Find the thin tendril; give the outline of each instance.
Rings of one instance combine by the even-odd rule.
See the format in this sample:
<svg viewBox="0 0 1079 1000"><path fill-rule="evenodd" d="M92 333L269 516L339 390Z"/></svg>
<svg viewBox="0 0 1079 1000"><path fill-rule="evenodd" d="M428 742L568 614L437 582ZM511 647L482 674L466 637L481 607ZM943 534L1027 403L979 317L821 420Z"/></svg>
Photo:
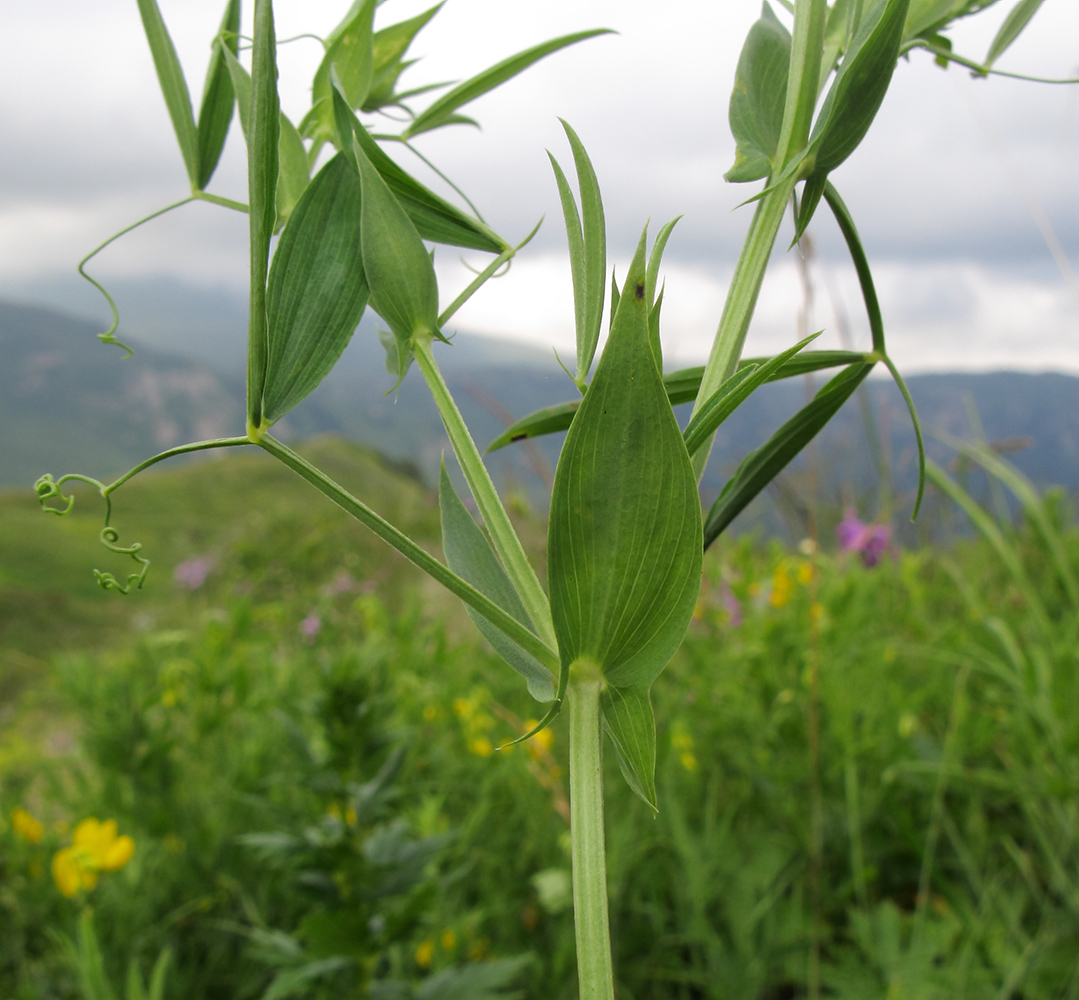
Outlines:
<svg viewBox="0 0 1079 1000"><path fill-rule="evenodd" d="M51 475L46 474L37 480L34 486L42 510L61 516L67 516L74 507L75 496L64 494L62 487L65 482L75 481L94 486L105 500L106 507L105 522L99 534L99 540L110 552L131 557L139 566L138 570L128 575L123 584L111 573L101 571L95 568L93 572L98 584L105 590L115 590L126 596L133 589L141 589L151 562L139 554L143 544L136 542L126 547L119 544L119 532L111 524L112 504L105 486L93 478L77 474L68 474L55 481ZM63 507L50 507L48 501L56 497L63 503Z"/></svg>
<svg viewBox="0 0 1079 1000"><path fill-rule="evenodd" d="M145 223L196 199L196 195L190 195L182 200L169 205L152 213L121 230L110 237L85 256L78 264L77 268L80 275L98 289L108 302L112 315L112 321L108 330L97 337L104 343L119 346L126 352L124 358L130 357L134 353L131 348L117 339L114 335L119 323L119 312L116 303L105 287L85 271L85 266L91 259L117 239Z"/></svg>
<svg viewBox="0 0 1079 1000"><path fill-rule="evenodd" d="M1079 78L1046 78L1014 73L995 69L967 58L954 54L950 50L919 38L907 43L901 50L901 55L915 48L921 48L949 61L954 62L972 70L978 75L985 76L992 75L1029 82L1057 85L1079 84Z"/></svg>
<svg viewBox="0 0 1079 1000"><path fill-rule="evenodd" d="M478 220L486 224L481 214L474 204L462 190L444 173L405 139L398 140L411 152L432 170L456 192L467 204Z"/></svg>
<svg viewBox="0 0 1079 1000"><path fill-rule="evenodd" d="M112 508L111 493L140 472L161 461L182 454L203 450L253 444L246 436L205 440L170 449L144 461L108 485L90 477L79 474L68 474L55 481L50 473L42 476L33 485L43 511L60 516L70 515L75 503L75 496L63 493L63 485L68 482L80 482L94 487L105 501L106 509L104 525L99 534L99 540L110 552L131 557L141 568L127 576L123 584L113 574L94 569L95 579L104 590L115 590L124 595L129 594L132 588L141 589L151 562L139 554L143 546L139 541L126 546L119 545L119 532L111 524ZM50 500L57 500L61 506L50 506Z"/></svg>

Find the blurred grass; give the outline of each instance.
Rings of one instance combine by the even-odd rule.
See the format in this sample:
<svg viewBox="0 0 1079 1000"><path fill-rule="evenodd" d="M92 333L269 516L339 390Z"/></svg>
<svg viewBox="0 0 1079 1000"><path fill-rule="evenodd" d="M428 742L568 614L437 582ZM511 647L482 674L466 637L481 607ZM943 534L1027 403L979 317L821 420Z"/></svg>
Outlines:
<svg viewBox="0 0 1079 1000"><path fill-rule="evenodd" d="M85 495L75 519L45 517L20 497L3 496L4 656L24 672L6 683L0 754L0 818L21 804L46 821L46 838L34 849L0 826L0 994L28 998L74 995L49 933L72 928L80 907L55 893L47 862L66 835L53 824L113 816L139 845L131 867L104 878L91 897L106 959L119 978L133 952L145 965L167 944L178 956L169 996L257 997L269 982L286 940L310 955L320 914L359 927L363 840L334 842L297 869L242 847L240 835L271 832L278 843L322 829L398 745L406 748L393 810L415 837L451 836L400 916L396 943L369 957L371 974L416 977L474 959L533 954L525 995L544 999L574 996L573 933L567 898L565 719L554 725L551 745L492 750L538 712L515 675L486 650L460 610L315 494L254 453L148 475L120 492L114 519L123 540L142 540L154 564L144 593L125 599L95 593L100 507ZM1079 685L1077 622L1058 565L1079 566L1079 535L1060 495L1038 502L1057 542L1051 550L1035 522L999 526L1012 563L982 539L966 537L946 551L895 552L874 568L826 553L805 554L754 539L724 540L709 558L698 613L682 648L653 690L659 732L658 819L629 793L608 753L607 802L612 918L621 998L770 1000L805 995L813 927L811 875L810 662L820 669L822 978L828 995L858 1000L1079 997ZM360 496L434 547L435 505L418 483L351 445L316 441L317 461ZM182 592L170 578L175 565L195 555L215 560L203 587ZM349 996L350 981L331 979L308 988L310 997ZM522 518L534 548L542 544L542 524Z"/></svg>

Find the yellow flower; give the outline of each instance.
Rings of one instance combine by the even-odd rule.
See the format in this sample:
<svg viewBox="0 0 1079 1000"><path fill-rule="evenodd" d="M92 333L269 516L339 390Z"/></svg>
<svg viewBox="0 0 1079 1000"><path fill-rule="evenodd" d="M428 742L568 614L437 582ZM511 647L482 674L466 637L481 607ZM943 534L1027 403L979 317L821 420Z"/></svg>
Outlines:
<svg viewBox="0 0 1079 1000"><path fill-rule="evenodd" d="M434 951L433 941L425 940L417 947L415 954L415 960L417 965L422 969L426 969L430 966Z"/></svg>
<svg viewBox="0 0 1079 1000"><path fill-rule="evenodd" d="M133 855L135 847L133 839L128 835L118 836L116 820L99 821L95 818L88 818L79 823L74 830L72 845L57 852L53 859L52 866L53 876L60 893L72 898L80 889L90 891L96 886L99 872L120 870L127 864Z"/></svg>
<svg viewBox="0 0 1079 1000"><path fill-rule="evenodd" d="M489 756L493 751L493 746L490 740L483 736L478 736L468 741L468 748L474 754L481 757Z"/></svg>
<svg viewBox="0 0 1079 1000"><path fill-rule="evenodd" d="M457 941L455 932L451 928L447 928L442 934L440 938L440 942L442 949L446 952L451 952L455 949Z"/></svg>
<svg viewBox="0 0 1079 1000"><path fill-rule="evenodd" d="M769 601L774 608L782 608L789 602L793 584L786 564L781 564L774 572L772 583L772 589Z"/></svg>
<svg viewBox="0 0 1079 1000"><path fill-rule="evenodd" d="M37 844L42 840L44 833L44 828L42 823L21 807L17 807L12 814L12 825L15 833L29 844Z"/></svg>
<svg viewBox="0 0 1079 1000"><path fill-rule="evenodd" d="M550 752L554 738L552 730L548 727L531 737L526 744L531 755L534 757ZM538 720L533 719L528 719L524 725L527 732L538 725Z"/></svg>
<svg viewBox="0 0 1079 1000"><path fill-rule="evenodd" d="M803 585L807 585L812 581L814 574L814 569L812 564L807 561L801 561L798 566L797 573L798 582Z"/></svg>

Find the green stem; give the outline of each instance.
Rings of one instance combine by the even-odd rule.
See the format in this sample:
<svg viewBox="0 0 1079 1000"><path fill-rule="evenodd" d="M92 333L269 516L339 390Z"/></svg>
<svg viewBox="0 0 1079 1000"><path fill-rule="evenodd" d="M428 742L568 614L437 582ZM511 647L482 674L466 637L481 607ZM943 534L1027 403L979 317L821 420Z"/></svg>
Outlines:
<svg viewBox="0 0 1079 1000"><path fill-rule="evenodd" d="M493 545L539 636L550 647L557 648L548 599L530 563L461 414L441 375L433 355L431 341L426 338L413 338L413 348L415 359L430 389L450 441L491 538Z"/></svg>
<svg viewBox="0 0 1079 1000"><path fill-rule="evenodd" d="M696 398L693 415L736 370L782 219L797 179L791 178L766 194L758 204L737 264L711 351ZM694 469L699 478L707 462L712 440L711 436L693 456Z"/></svg>
<svg viewBox="0 0 1079 1000"><path fill-rule="evenodd" d="M610 941L604 834L601 732L599 702L603 681L598 665L580 659L571 666L569 686L570 724L569 757L573 896L580 1000L614 1000L614 985Z"/></svg>
<svg viewBox="0 0 1079 1000"><path fill-rule="evenodd" d="M410 538L288 447L268 434L263 434L255 443L286 465L456 596L470 606L555 673L559 670L559 659L555 650L488 598L455 574Z"/></svg>

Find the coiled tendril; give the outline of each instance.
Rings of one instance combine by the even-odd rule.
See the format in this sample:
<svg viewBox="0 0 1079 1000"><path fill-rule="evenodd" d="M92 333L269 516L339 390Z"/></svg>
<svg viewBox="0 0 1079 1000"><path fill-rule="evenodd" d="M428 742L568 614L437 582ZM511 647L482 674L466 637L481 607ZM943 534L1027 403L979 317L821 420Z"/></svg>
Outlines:
<svg viewBox="0 0 1079 1000"><path fill-rule="evenodd" d="M99 540L110 551L117 554L130 556L141 568L128 575L125 582L121 583L112 573L93 569L95 579L104 590L115 590L124 595L129 594L132 588L141 589L151 562L139 554L143 545L137 542L127 546L118 545L119 533L111 524L111 500L108 487L93 478L77 474L67 474L56 480L49 474L45 474L35 482L34 489L43 510L61 516L66 516L73 510L76 496L63 493L63 483L74 481L85 483L96 488L105 501L106 506L105 523L99 534ZM50 506L49 501L57 498L63 506Z"/></svg>

